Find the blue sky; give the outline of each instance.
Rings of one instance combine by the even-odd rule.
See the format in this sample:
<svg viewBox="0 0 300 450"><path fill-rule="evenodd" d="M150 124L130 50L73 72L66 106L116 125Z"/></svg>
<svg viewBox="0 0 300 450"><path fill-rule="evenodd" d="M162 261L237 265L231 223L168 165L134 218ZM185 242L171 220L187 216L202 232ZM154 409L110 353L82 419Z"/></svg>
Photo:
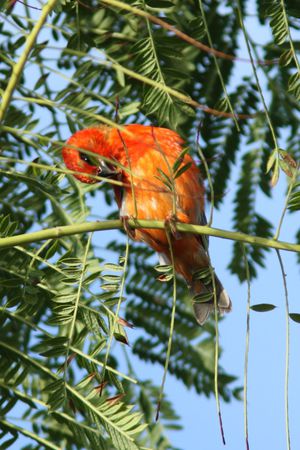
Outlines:
<svg viewBox="0 0 300 450"><path fill-rule="evenodd" d="M249 437L250 449L263 450L267 448L282 449L286 448L284 404L286 342L285 302L282 278L276 254L273 250L267 258L266 269L259 271L259 278L251 283L251 304L264 303L276 304L277 308L271 312L261 313L250 311L250 341L248 391ZM232 246L231 242L212 238L210 242L212 259L220 277L233 301L233 310L220 324L220 342L224 352L221 358L222 366L239 377L238 384L243 384L245 348L247 287L246 282L242 284L225 269L229 261ZM223 447L221 440L214 399L199 398L192 392L179 391L179 387L172 386L169 376L166 390L173 399L175 393L175 404L181 413L185 430L174 437L174 442L185 450L197 448L202 449L217 450ZM299 345L300 325L290 321L290 427L292 448L297 448L300 441L300 430L298 425L300 392L298 380L300 367L300 352ZM229 404L221 403L227 449L238 450L245 448L243 408L243 402L235 401ZM293 253L282 252L287 278L290 307L290 312L299 312L299 269L296 265L296 257ZM262 196L258 197L258 204L261 209L270 213L269 217L278 223L280 210L283 203L284 179L275 191L277 199L271 202ZM231 230L228 211L232 209L232 203L229 195L221 212L216 214L214 226ZM294 215L290 215L285 220L281 235L282 239L291 240L299 223Z"/></svg>
<svg viewBox="0 0 300 450"><path fill-rule="evenodd" d="M282 449L286 448L285 409L286 318L284 290L279 263L275 251L271 249L266 260L266 268L258 270L259 276L251 284L251 304L270 303L277 307L273 311L262 313L250 311L250 339L248 391L249 441L251 450L263 450L267 448ZM220 322L220 344L223 349L221 363L225 370L238 377L236 386L243 386L246 333L247 287L246 283L240 283L236 276L230 274L226 267L230 260L233 245L232 241L210 237L210 251L212 262L233 302L233 311ZM168 374L165 391L180 416L184 429L180 431L171 431L167 433L174 445L184 450L200 449L207 450L218 450L223 448L216 409L215 399L197 395L194 389L188 390L175 378ZM298 407L300 399L300 391L298 382L300 367L300 349L298 344L300 335L300 325L290 321L290 375L289 379L290 427L292 448L295 448L300 440L300 430L298 424ZM234 401L228 404L221 401L221 405L227 449L238 450L245 448L244 429L244 405L242 401ZM267 216L276 229L285 202L286 186L286 177L282 174L278 184L273 190L273 200L258 192L256 200L257 211ZM281 252L287 276L290 312L300 312L299 297L299 267L296 263L296 254L289 252ZM214 213L214 227L231 230L234 190L239 174L239 164L232 172L231 183L225 200L220 210ZM157 365L151 367L132 355L137 376L141 379L149 378L158 386L162 380L163 368ZM286 213L279 239L292 242L299 225L299 215ZM95 243L101 246L121 235L116 230L95 234ZM92 203L92 213L101 218L105 215L102 196L100 192ZM139 330L128 331L129 339L132 343Z"/></svg>
<svg viewBox="0 0 300 450"><path fill-rule="evenodd" d="M261 313L250 311L250 340L248 382L248 412L250 449L263 450L267 448L286 449L285 411L286 318L284 290L281 272L276 252L271 250L266 260L266 268L259 270L259 276L251 284L251 304L270 303L277 307L273 311ZM235 386L243 386L246 333L247 285L239 282L236 276L231 275L226 268L230 260L233 243L229 240L210 238L210 251L213 264L233 302L233 311L220 322L220 344L223 349L221 363L225 370L238 377ZM167 433L173 444L184 450L200 449L207 450L218 450L223 448L216 409L215 399L197 395L194 389L188 390L175 378L168 374L165 391L180 416L184 429L180 431L171 431ZM300 350L299 345L300 325L290 321L290 368L289 387L291 448L297 448L297 444L300 440L300 430L298 424L298 407L300 399L299 379L300 363ZM244 427L244 403L236 400L228 404L221 401L221 408L226 441L226 449L237 450L245 448ZM270 199L261 193L257 195L257 211L263 213L277 226L285 200L286 184L285 176L281 176L279 183L274 189L274 198ZM296 254L289 252L281 252L286 272L289 296L290 312L300 312L299 297L299 267L296 263ZM231 222L234 190L230 188L220 211L215 211L214 220L214 227L232 230ZM157 365L151 367L132 355L137 377L152 379L155 384L159 385L162 379L163 369ZM292 241L299 224L296 214L287 214L284 220L280 236L281 240ZM115 231L99 233L95 238L101 245L117 237L119 233ZM235 186L239 173L237 166L232 173L232 186ZM139 330L129 330L129 341L133 341ZM99 209L101 194L93 205L95 215Z"/></svg>

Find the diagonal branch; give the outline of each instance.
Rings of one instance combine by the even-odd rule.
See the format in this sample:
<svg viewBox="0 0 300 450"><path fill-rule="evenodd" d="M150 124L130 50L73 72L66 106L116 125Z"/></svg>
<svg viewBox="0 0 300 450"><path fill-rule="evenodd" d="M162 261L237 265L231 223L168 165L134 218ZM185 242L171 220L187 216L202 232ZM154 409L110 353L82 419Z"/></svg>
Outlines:
<svg viewBox="0 0 300 450"><path fill-rule="evenodd" d="M6 420L1 418L0 421L0 425L2 425L2 430L4 429L8 429L13 433L18 432L27 437L37 442L43 446L44 448L54 450L63 450L59 447L55 445L48 440L45 439L41 437L37 434L31 431L24 428L20 427L13 423L11 423Z"/></svg>
<svg viewBox="0 0 300 450"><path fill-rule="evenodd" d="M57 0L49 0L45 5L43 9L40 17L31 31L26 40L25 46L23 51L18 61L14 66L6 89L3 95L2 99L2 103L0 107L0 123L4 117L14 91L18 82L20 76L28 58L30 52L34 46L35 42L40 31L48 16L56 5Z"/></svg>
<svg viewBox="0 0 300 450"><path fill-rule="evenodd" d="M247 59L234 56L235 55L227 54L214 48L210 47L195 39L183 32L177 29L174 25L167 22L143 10L118 0L100 0L100 2L109 6L114 6L118 8L126 10L136 15L144 18L158 25L167 30L172 32L179 38L187 42L191 45L201 50L220 58L232 61L239 61L248 63L250 61ZM258 60L257 63L263 65L277 63L277 61L262 61Z"/></svg>

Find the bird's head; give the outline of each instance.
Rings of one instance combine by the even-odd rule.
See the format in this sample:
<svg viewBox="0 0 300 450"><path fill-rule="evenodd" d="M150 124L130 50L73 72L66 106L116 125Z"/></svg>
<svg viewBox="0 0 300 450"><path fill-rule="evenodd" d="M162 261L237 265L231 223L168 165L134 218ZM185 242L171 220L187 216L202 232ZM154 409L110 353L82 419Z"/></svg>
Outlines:
<svg viewBox="0 0 300 450"><path fill-rule="evenodd" d="M71 136L62 150L62 154L65 164L68 169L77 172L73 175L82 182L91 184L98 181L92 176L98 176L110 178L116 177L119 172L118 168L106 160L113 157L111 145L109 143L109 134L110 128L103 126L104 127L91 128L80 130Z"/></svg>

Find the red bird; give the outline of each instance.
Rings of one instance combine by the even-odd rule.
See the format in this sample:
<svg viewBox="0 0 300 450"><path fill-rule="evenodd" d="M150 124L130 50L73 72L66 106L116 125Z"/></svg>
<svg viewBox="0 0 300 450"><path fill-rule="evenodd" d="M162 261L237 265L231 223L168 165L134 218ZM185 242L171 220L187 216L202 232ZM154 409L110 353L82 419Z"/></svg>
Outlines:
<svg viewBox="0 0 300 450"><path fill-rule="evenodd" d="M202 225L206 224L204 209L204 190L200 172L193 160L183 149L183 141L178 134L168 129L133 124L125 126L122 131L108 126L99 126L78 131L69 139L62 151L64 161L68 169L78 172L75 177L84 183L93 183L97 180L89 175L113 178L123 182L123 186L113 185L116 200L122 218L134 217L138 219L170 221L175 220L186 223ZM176 233L171 234L171 240L176 273L183 275L195 298L193 304L196 318L200 326L205 322L210 312L214 310L214 299L208 295L212 290L212 282L201 276L209 266L209 261L205 247L206 238L190 233ZM171 258L166 232L159 229L136 229L134 239L146 242L158 253L161 264L170 264ZM218 307L221 312L231 311L231 300L216 275L215 277ZM93 156L80 150L91 152Z"/></svg>

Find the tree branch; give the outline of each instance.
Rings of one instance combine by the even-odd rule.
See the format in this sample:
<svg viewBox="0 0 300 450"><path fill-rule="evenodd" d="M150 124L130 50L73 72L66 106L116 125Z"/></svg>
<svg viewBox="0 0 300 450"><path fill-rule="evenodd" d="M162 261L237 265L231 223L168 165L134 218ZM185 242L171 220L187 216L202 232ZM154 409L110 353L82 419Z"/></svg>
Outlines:
<svg viewBox="0 0 300 450"><path fill-rule="evenodd" d="M89 232L119 229L123 229L123 223L119 220L110 220L98 222L86 222L84 223L50 228L30 233L0 238L0 248L8 248L49 239L55 239L67 236ZM300 244L280 241L245 234L240 232L230 231L204 226L180 223L178 222L176 225L178 232L208 235L230 240L237 241L270 248L296 252L300 252ZM128 220L129 226L133 228L158 229L164 229L166 224L162 221L136 220Z"/></svg>
<svg viewBox="0 0 300 450"><path fill-rule="evenodd" d="M35 44L38 35L48 16L56 5L57 0L49 0L44 6L40 17L32 29L28 36L23 50L17 63L13 67L12 73L5 91L2 97L2 103L0 107L0 123L3 119L9 104L12 96L24 67L30 53Z"/></svg>

